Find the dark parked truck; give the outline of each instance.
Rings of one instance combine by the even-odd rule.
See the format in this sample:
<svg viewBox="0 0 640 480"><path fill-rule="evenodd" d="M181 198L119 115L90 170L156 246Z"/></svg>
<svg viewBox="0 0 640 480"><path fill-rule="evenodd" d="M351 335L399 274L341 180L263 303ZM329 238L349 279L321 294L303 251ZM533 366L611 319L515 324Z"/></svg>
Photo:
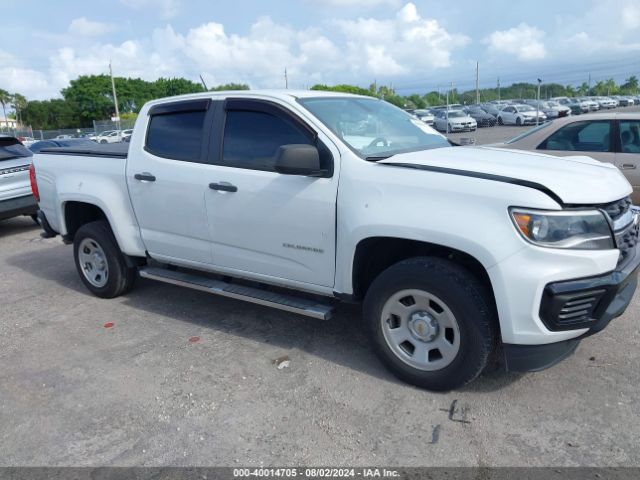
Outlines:
<svg viewBox="0 0 640 480"><path fill-rule="evenodd" d="M425 123L390 104L374 98L325 92L291 90L208 93L151 101L141 109L127 152L84 148L45 151L35 155L35 191L39 199L45 236L58 235L72 244L80 280L97 296L111 298L128 292L138 276L327 320L338 302L362 302L370 342L384 364L402 380L433 390L453 389L476 378L494 352L504 352L508 370L543 370L571 354L582 338L600 331L624 312L636 288L638 264L638 218L628 201L632 188L616 167L584 157L561 158L494 148L455 147Z"/></svg>

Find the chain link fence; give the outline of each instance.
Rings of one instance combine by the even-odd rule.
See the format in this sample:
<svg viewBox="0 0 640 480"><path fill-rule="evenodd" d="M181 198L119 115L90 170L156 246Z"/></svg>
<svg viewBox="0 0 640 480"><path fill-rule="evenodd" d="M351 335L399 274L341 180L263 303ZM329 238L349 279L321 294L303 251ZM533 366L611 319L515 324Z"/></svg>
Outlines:
<svg viewBox="0 0 640 480"><path fill-rule="evenodd" d="M51 129L53 130L33 130L28 126L28 133L18 134L15 135L19 135L32 137L38 140L61 139L72 138L86 138L95 137L106 132L117 130L121 130L132 129L136 120L124 120L119 122L115 122L110 120L93 120L93 128ZM22 132L21 128L16 130L12 130L7 134L14 135L14 131Z"/></svg>
<svg viewBox="0 0 640 480"><path fill-rule="evenodd" d="M17 137L33 137L33 131L31 126L24 126L18 125L14 127L8 127L4 124L0 126L0 134L12 136Z"/></svg>

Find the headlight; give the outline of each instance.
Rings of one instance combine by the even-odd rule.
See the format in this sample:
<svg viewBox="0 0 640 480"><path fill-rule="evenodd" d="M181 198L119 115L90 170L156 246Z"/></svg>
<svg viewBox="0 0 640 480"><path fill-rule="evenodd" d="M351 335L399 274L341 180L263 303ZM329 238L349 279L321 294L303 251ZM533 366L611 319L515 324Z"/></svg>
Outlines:
<svg viewBox="0 0 640 480"><path fill-rule="evenodd" d="M526 240L538 246L554 248L593 250L615 249L615 244L608 221L600 211L561 211L557 212L514 209L509 210L517 229Z"/></svg>

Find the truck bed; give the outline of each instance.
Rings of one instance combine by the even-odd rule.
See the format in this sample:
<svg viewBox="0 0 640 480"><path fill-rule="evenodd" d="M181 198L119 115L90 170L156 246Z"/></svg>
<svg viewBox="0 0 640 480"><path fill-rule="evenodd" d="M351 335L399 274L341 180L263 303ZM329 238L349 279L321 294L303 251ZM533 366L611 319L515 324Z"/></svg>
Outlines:
<svg viewBox="0 0 640 480"><path fill-rule="evenodd" d="M67 147L55 147L42 149L39 153L43 153L57 155L92 156L97 157L107 157L126 158L127 156L130 143L126 143L105 144L95 144L95 146Z"/></svg>

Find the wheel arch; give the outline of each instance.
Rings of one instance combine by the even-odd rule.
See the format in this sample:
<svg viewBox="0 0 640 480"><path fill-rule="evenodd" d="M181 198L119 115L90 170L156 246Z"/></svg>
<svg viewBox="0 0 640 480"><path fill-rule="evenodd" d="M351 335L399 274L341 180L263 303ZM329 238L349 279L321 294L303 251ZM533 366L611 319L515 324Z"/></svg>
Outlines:
<svg viewBox="0 0 640 480"><path fill-rule="evenodd" d="M489 275L483 263L474 256L458 249L430 242L383 236L375 236L361 239L356 246L352 264L352 298L357 301L363 298L374 279L387 268L394 264L406 259L421 256L428 256L446 259L463 267L475 276L485 289L493 307L497 310L495 292Z"/></svg>

